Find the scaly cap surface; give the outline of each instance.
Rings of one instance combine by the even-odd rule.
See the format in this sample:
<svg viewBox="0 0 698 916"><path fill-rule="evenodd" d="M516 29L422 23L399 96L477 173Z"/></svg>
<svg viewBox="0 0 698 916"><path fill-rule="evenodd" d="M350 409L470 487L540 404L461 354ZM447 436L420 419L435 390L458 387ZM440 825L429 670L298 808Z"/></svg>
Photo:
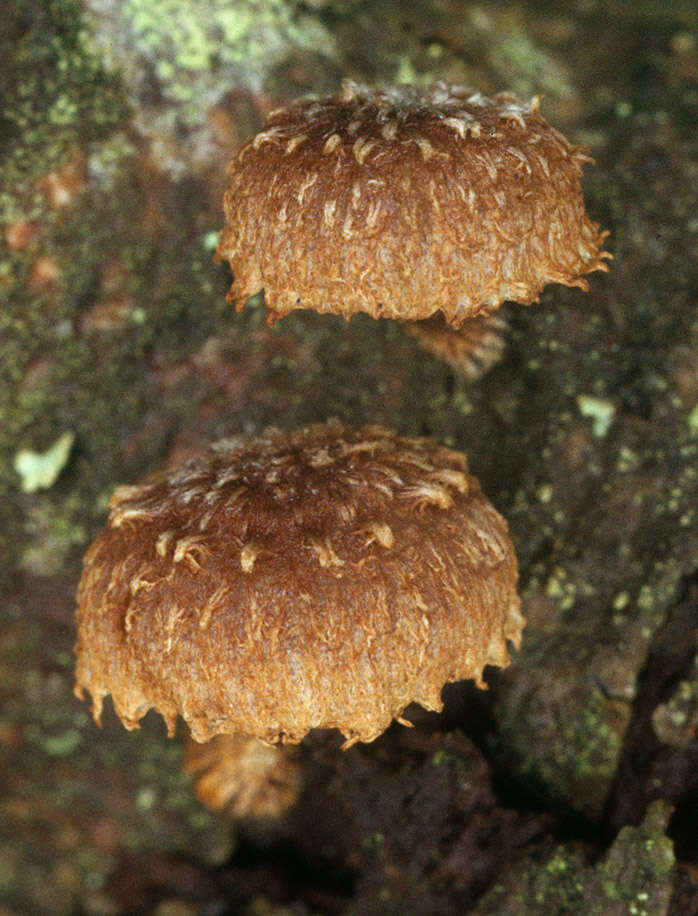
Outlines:
<svg viewBox="0 0 698 916"><path fill-rule="evenodd" d="M587 288L584 273L607 269L601 247L605 234L585 213L580 178L586 155L546 123L538 109L538 99L523 103L507 92L492 97L439 83L424 93L408 86L377 90L346 82L342 93L318 99L306 98L271 113L261 131L241 147L229 165L228 184L224 197L225 224L216 254L230 263L235 278L228 297L241 308L250 296L264 289L271 322L299 307L349 316L362 311L376 317L423 319L441 310L450 324L495 310L504 300L532 303L547 283L555 282Z"/></svg>
<svg viewBox="0 0 698 916"><path fill-rule="evenodd" d="M125 726L132 729L152 706L163 715L171 733L179 713L199 742L221 733L255 736L269 742L299 742L311 728L338 728L349 743L374 740L414 700L429 709L440 709L443 684L468 677L480 682L485 664L507 665L507 639L518 645L523 624L516 592L517 563L505 522L481 493L477 480L468 474L465 456L425 439L408 439L380 427L347 428L336 421L290 432L271 429L255 439L233 438L216 443L203 457L155 475L143 484L116 489L107 526L88 550L78 593L77 695L90 691L97 721L107 693Z"/></svg>

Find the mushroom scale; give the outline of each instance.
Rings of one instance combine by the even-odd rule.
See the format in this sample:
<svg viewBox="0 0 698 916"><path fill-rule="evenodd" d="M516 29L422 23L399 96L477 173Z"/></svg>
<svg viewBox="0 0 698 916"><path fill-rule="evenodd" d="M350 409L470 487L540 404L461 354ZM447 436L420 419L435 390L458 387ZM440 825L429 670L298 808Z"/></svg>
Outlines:
<svg viewBox="0 0 698 916"><path fill-rule="evenodd" d="M127 728L134 728L151 707L160 711L171 734L178 714L187 722L195 740L203 742L218 734L244 734L270 743L299 741L313 728L338 728L350 744L375 739L413 700L430 710L441 709L441 688L448 682L473 677L481 687L483 666L508 664L507 639L518 647L523 623L516 591L517 563L504 519L495 511L468 470L465 455L423 439L404 438L382 427L350 428L334 421L289 432L271 428L255 439L231 438L212 445L204 456L156 474L142 484L116 488L107 525L88 550L78 592L76 694L91 693L93 714L99 722L104 695L111 694L117 714Z"/></svg>
<svg viewBox="0 0 698 916"><path fill-rule="evenodd" d="M587 289L584 273L607 269L602 243L606 235L586 214L580 180L587 153L572 145L539 114L537 97L528 104L505 92L490 98L463 88L438 83L426 92L408 86L379 90L346 82L342 93L322 98L306 98L270 113L261 131L241 147L229 165L224 204L225 220L216 256L229 262L235 277L228 298L242 308L248 298L264 288L270 323L299 307L349 316L358 312L399 319L425 319L439 311L455 327L471 317L492 313L505 299L530 304L550 281Z"/></svg>

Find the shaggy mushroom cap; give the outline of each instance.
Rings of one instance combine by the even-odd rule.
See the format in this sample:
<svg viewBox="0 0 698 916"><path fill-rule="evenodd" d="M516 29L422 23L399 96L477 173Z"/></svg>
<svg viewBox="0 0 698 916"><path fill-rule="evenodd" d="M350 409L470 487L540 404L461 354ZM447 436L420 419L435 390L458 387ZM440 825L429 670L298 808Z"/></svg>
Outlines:
<svg viewBox="0 0 698 916"><path fill-rule="evenodd" d="M97 722L107 693L126 728L134 728L152 706L162 714L172 734L179 713L199 742L221 733L255 736L267 742L298 742L312 728L338 728L349 744L376 739L412 700L433 711L441 709L441 689L446 682L473 677L481 687L483 666L508 664L507 639L518 647L523 623L516 591L517 563L506 525L468 473L465 456L425 439L404 438L380 427L347 428L336 421L290 432L271 429L255 439L233 438L215 443L205 456L154 476L141 485L118 488L112 498L108 523L86 554L78 595L76 693L90 692Z"/></svg>
<svg viewBox="0 0 698 916"><path fill-rule="evenodd" d="M271 113L259 133L243 145L230 163L224 202L225 220L216 255L229 261L235 278L228 296L241 308L249 297L264 288L270 323L299 307L349 316L362 311L378 318L423 319L441 310L447 321L456 326L469 317L493 312L504 300L533 303L546 283L555 282L587 289L586 272L607 269L601 247L606 234L586 215L579 176L588 156L551 127L539 113L537 98L524 103L508 92L490 98L469 90L439 83L424 93L408 85L380 91L346 82L341 93L323 98L306 98Z"/></svg>

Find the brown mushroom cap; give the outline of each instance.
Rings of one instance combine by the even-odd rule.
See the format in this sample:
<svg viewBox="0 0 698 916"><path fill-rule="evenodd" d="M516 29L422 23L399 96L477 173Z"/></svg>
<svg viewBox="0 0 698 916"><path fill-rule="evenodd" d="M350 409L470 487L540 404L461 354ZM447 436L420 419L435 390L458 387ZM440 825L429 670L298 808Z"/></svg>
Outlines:
<svg viewBox="0 0 698 916"><path fill-rule="evenodd" d="M480 685L484 665L507 665L506 639L518 646L523 622L516 593L517 563L506 525L467 472L466 456L425 439L406 439L380 427L347 428L335 421L290 432L272 429L255 439L231 438L214 444L205 456L115 492L107 526L87 552L78 594L76 694L89 690L98 722L104 696L110 693L123 725L132 729L152 706L162 714L171 733L179 713L199 742L221 733L239 733L269 741L298 742L312 728L338 728L350 743L375 739L414 700L428 709L441 709L441 687L450 681L474 677Z"/></svg>
<svg viewBox="0 0 698 916"><path fill-rule="evenodd" d="M243 145L231 161L224 201L225 219L217 254L229 261L235 277L228 298L241 306L264 287L270 322L299 307L349 316L357 312L399 319L425 319L439 310L455 326L471 316L493 312L505 299L530 304L549 281L588 288L582 274L607 268L601 246L606 234L586 215L579 178L587 155L547 124L539 112L537 97L527 104L504 92L491 99L466 89L437 84L425 93L408 86L379 91L345 82L342 93L320 99L306 98L270 114L261 132Z"/></svg>

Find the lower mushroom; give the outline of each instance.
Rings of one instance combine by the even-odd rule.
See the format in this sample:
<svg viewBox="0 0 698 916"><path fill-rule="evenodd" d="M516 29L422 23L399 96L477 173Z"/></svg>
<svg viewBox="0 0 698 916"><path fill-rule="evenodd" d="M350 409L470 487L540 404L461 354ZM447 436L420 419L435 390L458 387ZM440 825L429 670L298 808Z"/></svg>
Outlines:
<svg viewBox="0 0 698 916"><path fill-rule="evenodd" d="M112 498L107 526L88 550L78 593L76 695L91 694L94 720L100 721L104 695L111 694L117 715L129 730L152 708L161 712L172 735L178 714L186 721L196 742L205 742L218 735L238 736L227 776L204 777L199 791L209 800L243 811L279 809L293 797L299 777L287 759L276 798L249 783L250 771L277 767L249 737L271 744L299 742L313 728L337 728L348 747L357 741L373 741L412 702L440 711L443 684L470 677L482 688L484 665L508 665L507 640L519 647L523 623L516 591L517 563L504 519L492 507L467 469L466 456L425 439L409 439L374 425L353 429L333 421L295 431L268 430L253 440L237 437L215 443L204 456L153 476L140 485L119 487ZM205 772L214 752L203 750L193 769Z"/></svg>

